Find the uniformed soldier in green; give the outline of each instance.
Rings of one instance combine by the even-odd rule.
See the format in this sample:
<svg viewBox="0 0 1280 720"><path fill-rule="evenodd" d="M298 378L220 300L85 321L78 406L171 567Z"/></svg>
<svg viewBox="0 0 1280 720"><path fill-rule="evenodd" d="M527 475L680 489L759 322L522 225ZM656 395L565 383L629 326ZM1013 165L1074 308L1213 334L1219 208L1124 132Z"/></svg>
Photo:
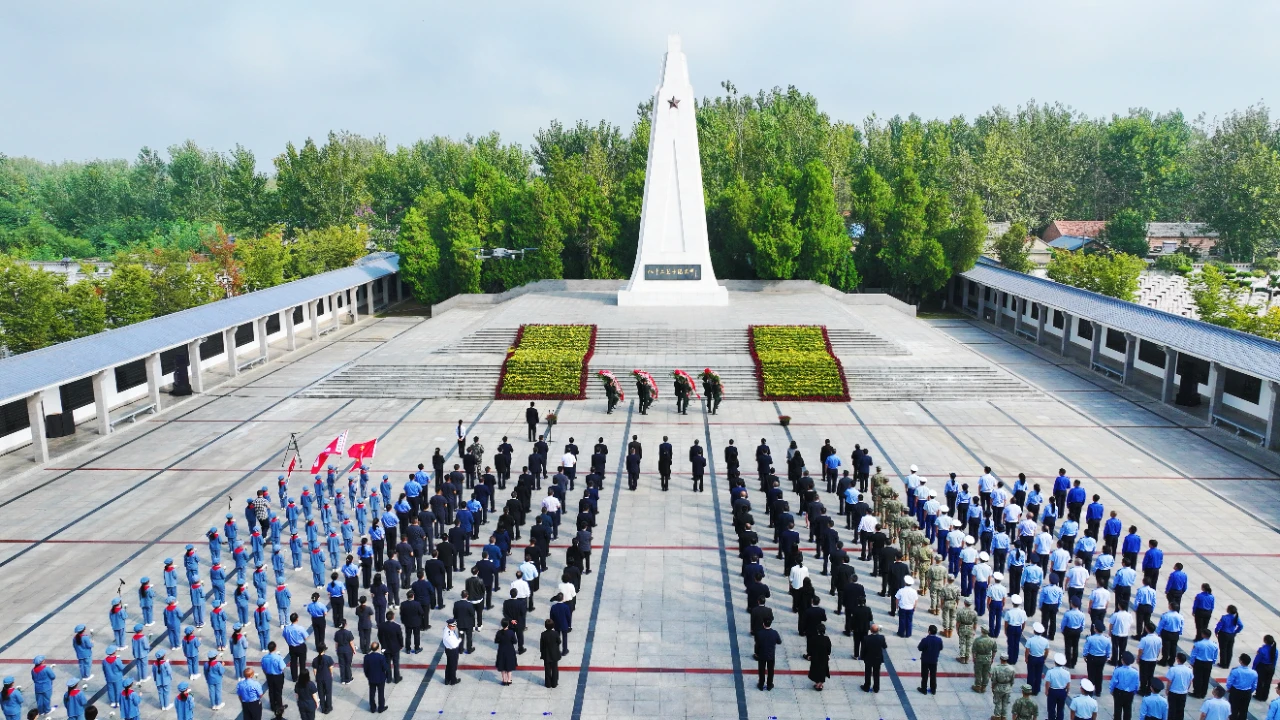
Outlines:
<svg viewBox="0 0 1280 720"><path fill-rule="evenodd" d="M955 614L955 619L959 641L959 647L960 653L958 657L959 662L964 663L968 662L971 644L975 642L974 637L978 630L978 616L971 606L971 600L963 597L963 606ZM953 577L948 577L948 587L955 591L959 596L959 588L954 585Z"/></svg>
<svg viewBox="0 0 1280 720"><path fill-rule="evenodd" d="M925 575L926 585L929 591L930 603L930 612L936 615L940 612L947 579L947 571L940 555L933 555L933 563L928 569ZM949 626L944 623L944 627L949 630ZM944 632L944 637L949 636L949 633ZM951 611L954 617L954 605Z"/></svg>
<svg viewBox="0 0 1280 720"><path fill-rule="evenodd" d="M957 610L961 599L959 589L954 583L954 576L947 575L942 586L939 591L943 626L943 636L948 638L952 637L956 621ZM976 611L972 620L976 623Z"/></svg>
<svg viewBox="0 0 1280 720"><path fill-rule="evenodd" d="M987 627L981 627L979 631L979 637L973 640L972 647L974 662L974 683L971 689L977 693L985 693L991 671L991 667L997 650L997 645L995 640L987 635Z"/></svg>
<svg viewBox="0 0 1280 720"><path fill-rule="evenodd" d="M877 465L876 472L870 477L870 492L873 502L873 511L883 524L882 503L887 496L881 493L881 487L888 487L888 478L881 472L881 468Z"/></svg>
<svg viewBox="0 0 1280 720"><path fill-rule="evenodd" d="M611 414L614 410L618 403L620 398L617 389L613 383L605 383L604 387L606 393L608 405L607 410L607 414Z"/></svg>
<svg viewBox="0 0 1280 720"><path fill-rule="evenodd" d="M643 377L636 376L637 394L639 401L639 410L640 414L647 414L647 410L652 401L650 390L648 384Z"/></svg>
<svg viewBox="0 0 1280 720"><path fill-rule="evenodd" d="M993 709L992 720L1006 720L1008 713L1011 693L1016 677L1016 671L1014 667L1008 664L1008 659L1002 655L999 660L999 664L990 670L991 689L993 700Z"/></svg>
<svg viewBox="0 0 1280 720"><path fill-rule="evenodd" d="M1031 685L1023 683L1021 691L1021 697L1014 702L1012 708L1012 716L1013 720L1037 720L1038 716L1038 707L1036 702L1032 695L1033 689Z"/></svg>
<svg viewBox="0 0 1280 720"><path fill-rule="evenodd" d="M922 591L927 593L932 589L927 578L934 555L930 544L922 531L917 529L911 531L914 547L912 552L913 562L913 576L927 580L923 584Z"/></svg>

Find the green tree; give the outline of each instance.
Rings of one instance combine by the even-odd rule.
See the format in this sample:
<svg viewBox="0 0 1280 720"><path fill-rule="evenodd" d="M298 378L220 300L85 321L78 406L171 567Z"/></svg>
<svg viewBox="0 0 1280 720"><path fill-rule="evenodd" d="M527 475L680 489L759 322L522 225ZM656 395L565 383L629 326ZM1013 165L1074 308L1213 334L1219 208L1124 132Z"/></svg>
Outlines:
<svg viewBox="0 0 1280 720"><path fill-rule="evenodd" d="M223 292L217 283L213 263L196 261L191 252L175 249L156 248L148 252L116 256L117 267L144 267L149 272L152 294L147 317L166 315L210 302L221 297ZM111 286L109 280L107 286L109 299Z"/></svg>
<svg viewBox="0 0 1280 720"><path fill-rule="evenodd" d="M89 279L82 279L66 288L59 311L62 317L63 336L59 340L67 340L90 335L103 331L106 326L106 308L103 296L103 289L97 282Z"/></svg>
<svg viewBox="0 0 1280 720"><path fill-rule="evenodd" d="M801 236L801 246L795 277L838 286L840 274L844 269L851 243L835 201L831 172L820 160L814 159L805 164L794 192L796 210L794 223Z"/></svg>
<svg viewBox="0 0 1280 720"><path fill-rule="evenodd" d="M481 242L475 219L472 213L472 201L459 190L450 190L445 195L438 209L433 215L432 229L440 249L440 277L444 281L448 296L456 294L481 292L480 281L480 263L475 256Z"/></svg>
<svg viewBox="0 0 1280 720"><path fill-rule="evenodd" d="M1132 301L1139 288L1139 275L1147 267L1143 259L1124 253L1091 253L1054 250L1047 272L1048 277L1058 282L1123 300Z"/></svg>
<svg viewBox="0 0 1280 720"><path fill-rule="evenodd" d="M257 171L255 155L251 151L237 144L231 155L222 184L223 208L226 225L234 232L256 235L265 232L271 221L275 199L269 189L267 176Z"/></svg>
<svg viewBox="0 0 1280 720"><path fill-rule="evenodd" d="M1150 252L1147 237L1147 224L1146 219L1139 211L1132 209L1122 209L1115 213L1105 227L1102 238L1110 248L1116 251L1140 258L1145 258Z"/></svg>
<svg viewBox="0 0 1280 720"><path fill-rule="evenodd" d="M286 276L290 279L296 279L351 266L355 260L366 254L366 246L369 240L367 227L330 226L320 229L300 231L287 247L286 262Z"/></svg>
<svg viewBox="0 0 1280 720"><path fill-rule="evenodd" d="M863 229L854 252L855 262L861 273L873 283L881 283L887 280L887 265L879 255L885 244L887 223L894 206L893 189L873 167L868 166L861 169L852 190L852 221Z"/></svg>
<svg viewBox="0 0 1280 720"><path fill-rule="evenodd" d="M429 226L427 216L434 212L434 207L443 201L443 196L437 191L428 189L404 216L399 228L397 251L400 256L401 273L419 302L430 305L447 298L445 284L440 276L440 252Z"/></svg>
<svg viewBox="0 0 1280 720"><path fill-rule="evenodd" d="M900 291L910 286L912 282L913 263L920 252L927 228L926 212L927 202L915 171L909 167L902 170L894 189L894 204L885 222L885 241L878 256L888 270L892 288Z"/></svg>
<svg viewBox="0 0 1280 720"><path fill-rule="evenodd" d="M66 337L69 333L61 313L64 277L33 268L24 263L0 255L0 343L14 353L20 353L45 347Z"/></svg>
<svg viewBox="0 0 1280 720"><path fill-rule="evenodd" d="M752 264L758 277L762 279L793 279L798 269L797 257L802 253L804 239L802 232L793 222L796 205L786 188L761 182L755 193L756 215L748 232L749 240L753 247Z"/></svg>
<svg viewBox="0 0 1280 720"><path fill-rule="evenodd" d="M113 327L122 327L152 318L155 314L156 293L152 285L152 275L142 264L127 263L114 266L111 275L104 284L107 322Z"/></svg>
<svg viewBox="0 0 1280 720"><path fill-rule="evenodd" d="M957 223L942 234L940 239L951 273L965 272L973 267L984 249L988 228L986 218L982 211L981 199L975 194L970 193L965 198Z"/></svg>
<svg viewBox="0 0 1280 720"><path fill-rule="evenodd" d="M1270 250L1275 238L1280 237L1280 127L1272 122L1266 107L1252 107L1243 112L1230 114L1201 145L1195 159L1196 165L1194 194L1199 217L1220 234L1218 246L1227 258L1250 263L1260 252Z"/></svg>
<svg viewBox="0 0 1280 720"><path fill-rule="evenodd" d="M250 291L271 287L283 283L288 259L288 255L284 245L281 230L277 228L255 237L242 237L237 239L235 251L237 257L243 266L245 286Z"/></svg>
<svg viewBox="0 0 1280 720"><path fill-rule="evenodd" d="M1001 264L1008 269L1025 273L1033 269L1029 258L1030 242L1025 224L1018 222L1014 222L1008 231L994 241L994 247L997 257Z"/></svg>

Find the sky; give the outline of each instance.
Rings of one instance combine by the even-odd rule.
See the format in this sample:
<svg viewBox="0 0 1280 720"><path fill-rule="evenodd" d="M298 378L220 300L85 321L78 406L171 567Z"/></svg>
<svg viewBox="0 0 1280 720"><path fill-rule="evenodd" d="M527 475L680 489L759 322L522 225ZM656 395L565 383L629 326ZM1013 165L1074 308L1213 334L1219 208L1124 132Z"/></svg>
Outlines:
<svg viewBox="0 0 1280 720"><path fill-rule="evenodd" d="M171 2L68 0L3 3L0 13L0 132L0 153L55 161L136 156L142 146L162 149L189 139L203 147L226 151L239 143L254 151L263 170L285 145L339 130L384 137L391 146L435 135L458 137L494 132L527 146L549 121L606 120L629 128L640 104L654 92L668 33L680 34L698 96L718 94L722 80L731 80L741 93L790 84L817 97L820 107L837 121L860 122L868 115L975 116L998 104L1011 108L1028 101L1059 102L1094 117L1141 107L1212 117L1280 97L1280 3L1269 0L1124 0L774 1L669 0L569 2L328 2Z"/></svg>

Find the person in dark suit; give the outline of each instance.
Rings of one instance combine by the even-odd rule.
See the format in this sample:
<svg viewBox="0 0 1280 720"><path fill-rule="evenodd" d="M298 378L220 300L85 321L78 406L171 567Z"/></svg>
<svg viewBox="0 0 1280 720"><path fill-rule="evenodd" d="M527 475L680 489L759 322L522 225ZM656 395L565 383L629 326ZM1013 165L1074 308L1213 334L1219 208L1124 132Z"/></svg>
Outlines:
<svg viewBox="0 0 1280 720"><path fill-rule="evenodd" d="M444 562L439 556L439 547L432 554L431 559L424 561L424 573L434 594L420 599L428 605L430 609L443 609L443 592L446 583L447 567Z"/></svg>
<svg viewBox="0 0 1280 720"><path fill-rule="evenodd" d="M870 633L862 643L861 654L864 665L864 682L861 688L864 692L871 692L878 693L880 689L880 673L887 650L887 641L880 633L880 625L872 624L870 628Z"/></svg>
<svg viewBox="0 0 1280 720"><path fill-rule="evenodd" d="M695 439L693 444L689 450L689 459L692 470L693 492L701 492L704 490L703 485L703 477L705 468L707 464L705 456L702 448L699 444L699 441Z"/></svg>
<svg viewBox="0 0 1280 720"><path fill-rule="evenodd" d="M730 439L724 450L724 457L727 471L732 472L737 471L740 465L738 455L738 449L734 443L734 440Z"/></svg>
<svg viewBox="0 0 1280 720"><path fill-rule="evenodd" d="M528 441L533 442L535 439L536 431L540 421L539 413L534 402L530 402L529 408L525 409L525 418L528 429Z"/></svg>
<svg viewBox="0 0 1280 720"><path fill-rule="evenodd" d="M936 695L937 681L937 667L940 654L943 648L943 641L938 635L938 629L936 625L929 625L927 636L919 642L917 649L920 653L921 671L921 684L918 690L921 694L931 693Z"/></svg>
<svg viewBox="0 0 1280 720"><path fill-rule="evenodd" d="M853 637L853 659L861 659L863 644L872 624L872 611L865 603L865 595L860 598L853 598L853 604L846 609L846 618L845 635Z"/></svg>
<svg viewBox="0 0 1280 720"><path fill-rule="evenodd" d="M518 621L515 626L518 642L518 654L525 651L523 627L524 628L527 615L527 604L525 600L518 597L518 592L513 587L509 592L509 598L502 603L502 612L503 618Z"/></svg>
<svg viewBox="0 0 1280 720"><path fill-rule="evenodd" d="M757 596L754 600L755 603L749 611L750 621L750 634L754 636L758 632L764 627L766 623L771 625L774 619L774 615L772 609L766 606L766 597ZM766 592L768 590L767 586L763 586Z"/></svg>
<svg viewBox="0 0 1280 720"><path fill-rule="evenodd" d="M340 681L342 685L350 684L353 680L352 668L355 651L354 645L356 636L343 623L335 626L334 643L340 671Z"/></svg>
<svg viewBox="0 0 1280 720"><path fill-rule="evenodd" d="M669 484L673 459L673 448L667 436L663 436L663 442L659 445L658 468L660 476L662 490L667 492Z"/></svg>
<svg viewBox="0 0 1280 720"><path fill-rule="evenodd" d="M637 489L638 481L640 474L640 465L641 457L635 449L631 448L626 459L626 467L628 474L628 489L633 491Z"/></svg>
<svg viewBox="0 0 1280 720"><path fill-rule="evenodd" d="M767 621L755 635L754 656L758 663L758 690L772 690L774 686L774 675L777 646L781 644L781 638L777 631L772 629L772 621Z"/></svg>
<svg viewBox="0 0 1280 720"><path fill-rule="evenodd" d="M378 637L383 649L383 653L389 664L391 671L391 682L396 683L401 682L400 665L400 653L404 646L404 639L403 630L399 624L394 622L395 612L388 612L386 622L378 626Z"/></svg>
<svg viewBox="0 0 1280 720"><path fill-rule="evenodd" d="M363 670L369 685L369 703L370 711L376 713L384 712L386 708L385 701L385 685L389 677L390 669L387 659L382 653L378 644L374 643L371 648L371 652L365 655L363 661Z"/></svg>
<svg viewBox="0 0 1280 720"><path fill-rule="evenodd" d="M326 645L320 644L317 649L317 654L311 663L315 683L319 700L319 709L321 713L327 714L333 711L332 695L333 681L332 668L334 664L334 659L326 654Z"/></svg>
<svg viewBox="0 0 1280 720"><path fill-rule="evenodd" d="M452 608L453 616L457 622L457 628L464 641L464 652L469 655L474 651L473 634L476 622L475 610L468 598L468 594L464 590L461 594L461 599L455 602Z"/></svg>
<svg viewBox="0 0 1280 720"><path fill-rule="evenodd" d="M558 664L561 656L560 649L561 641L553 620L549 619L544 622L544 630L539 639L540 656L544 665L544 685L548 688L554 688L558 686L559 672Z"/></svg>
<svg viewBox="0 0 1280 720"><path fill-rule="evenodd" d="M406 635L405 650L411 654L421 653L421 632L424 628L427 612L423 605L417 601L415 592L411 590L407 594L407 599L400 607L401 617Z"/></svg>

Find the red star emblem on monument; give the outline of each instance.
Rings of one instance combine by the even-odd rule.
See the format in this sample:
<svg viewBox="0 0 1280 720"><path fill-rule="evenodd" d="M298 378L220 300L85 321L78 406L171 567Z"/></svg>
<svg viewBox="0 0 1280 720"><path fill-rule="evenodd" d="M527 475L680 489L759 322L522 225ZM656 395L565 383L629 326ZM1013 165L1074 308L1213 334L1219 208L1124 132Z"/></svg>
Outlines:
<svg viewBox="0 0 1280 720"><path fill-rule="evenodd" d="M680 100L674 96L673 96L668 100L669 108L677 109L679 104Z"/></svg>

